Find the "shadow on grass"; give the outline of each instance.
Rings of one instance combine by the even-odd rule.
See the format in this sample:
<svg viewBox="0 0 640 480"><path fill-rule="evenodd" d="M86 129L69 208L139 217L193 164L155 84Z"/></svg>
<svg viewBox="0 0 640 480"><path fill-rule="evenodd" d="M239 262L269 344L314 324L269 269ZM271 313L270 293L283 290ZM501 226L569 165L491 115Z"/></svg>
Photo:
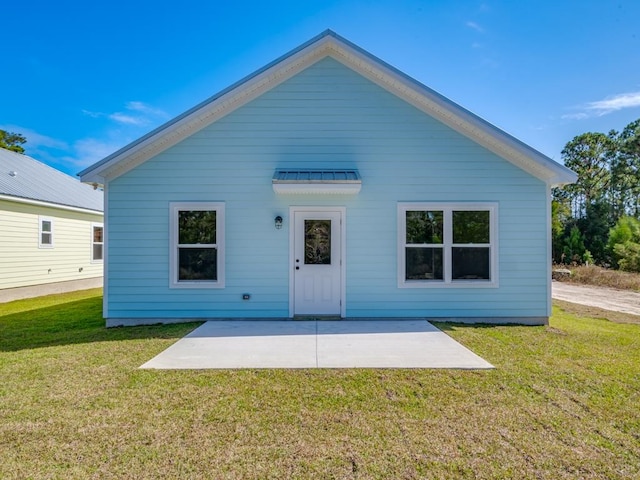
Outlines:
<svg viewBox="0 0 640 480"><path fill-rule="evenodd" d="M166 325L159 325L106 329L102 314L102 296L94 297L16 313L0 315L0 351L7 352L46 347L85 343L158 338L180 338L198 326L202 322Z"/></svg>
<svg viewBox="0 0 640 480"><path fill-rule="evenodd" d="M445 332L450 331L464 329L471 329L475 330L482 329L494 329L500 327L519 326L517 327L527 326L513 323L501 324L475 323L463 323L447 322L443 322L429 321L439 329Z"/></svg>

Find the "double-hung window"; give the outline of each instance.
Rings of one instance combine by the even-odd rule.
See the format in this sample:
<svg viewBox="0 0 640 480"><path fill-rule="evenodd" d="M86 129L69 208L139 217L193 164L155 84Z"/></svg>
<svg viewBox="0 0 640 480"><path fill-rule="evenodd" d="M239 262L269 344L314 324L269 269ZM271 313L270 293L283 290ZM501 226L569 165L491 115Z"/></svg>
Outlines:
<svg viewBox="0 0 640 480"><path fill-rule="evenodd" d="M497 286L498 269L497 248L497 203L462 204L413 203L398 205L398 286L404 288L415 288L445 286Z"/></svg>
<svg viewBox="0 0 640 480"><path fill-rule="evenodd" d="M170 240L170 288L224 288L224 204L216 202L191 202L187 203L170 203L170 227L171 231Z"/></svg>
<svg viewBox="0 0 640 480"><path fill-rule="evenodd" d="M91 262L96 263L103 262L104 246L104 229L103 224L98 224L96 223L91 225L92 236L91 239Z"/></svg>
<svg viewBox="0 0 640 480"><path fill-rule="evenodd" d="M52 218L39 216L39 248L53 248L54 244L53 240L54 230L54 223Z"/></svg>

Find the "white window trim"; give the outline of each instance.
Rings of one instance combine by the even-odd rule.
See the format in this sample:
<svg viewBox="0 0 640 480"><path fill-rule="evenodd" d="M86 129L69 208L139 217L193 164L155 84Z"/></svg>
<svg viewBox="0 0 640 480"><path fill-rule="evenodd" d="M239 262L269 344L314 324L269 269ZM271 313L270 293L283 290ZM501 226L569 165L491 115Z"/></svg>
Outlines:
<svg viewBox="0 0 640 480"><path fill-rule="evenodd" d="M38 216L38 244L39 248L46 249L50 249L54 248L54 241L55 223L53 218L44 216ZM42 233L51 233L51 244L46 244L42 243ZM42 226L44 221L50 222L51 226L51 232L43 232Z"/></svg>
<svg viewBox="0 0 640 480"><path fill-rule="evenodd" d="M90 240L90 263L94 264L100 264L104 262L105 249L104 234L104 224L102 223L92 222L90 232L91 235ZM103 240L102 242L94 242L94 227L101 227L103 230L102 238ZM102 243L102 259L94 259L94 245L98 243Z"/></svg>
<svg viewBox="0 0 640 480"><path fill-rule="evenodd" d="M170 212L170 253L169 257L170 261L169 272L170 276L169 283L169 288L182 288L199 289L206 288L210 289L215 288L224 288L225 284L225 244L225 215L225 204L222 202L171 202L169 210ZM178 281L178 211L216 211L217 271L217 281Z"/></svg>
<svg viewBox="0 0 640 480"><path fill-rule="evenodd" d="M472 203L443 203L422 202L418 203L399 203L397 217L398 224L397 233L397 272L398 288L497 288L499 284L498 278L499 274L498 247L498 204L494 202ZM406 232L406 212L415 210L442 211L444 216L444 241L443 246L444 280L406 280L405 276L406 254L405 248ZM477 246L490 248L490 280L452 280L452 272L451 251L454 246L452 239L452 211L490 211L490 244L481 244Z"/></svg>

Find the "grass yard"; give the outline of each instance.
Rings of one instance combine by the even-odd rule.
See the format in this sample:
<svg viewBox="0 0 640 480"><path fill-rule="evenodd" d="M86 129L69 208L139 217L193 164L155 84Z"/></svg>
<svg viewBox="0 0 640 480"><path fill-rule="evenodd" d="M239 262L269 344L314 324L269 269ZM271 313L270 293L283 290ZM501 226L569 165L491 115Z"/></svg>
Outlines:
<svg viewBox="0 0 640 480"><path fill-rule="evenodd" d="M491 371L413 370L315 370L153 371L136 368L192 329L196 324L109 329L103 328L100 290L0 304L0 479L173 478L358 478L640 479L640 325L587 318L556 308L550 327L439 325L441 329L498 367Z"/></svg>

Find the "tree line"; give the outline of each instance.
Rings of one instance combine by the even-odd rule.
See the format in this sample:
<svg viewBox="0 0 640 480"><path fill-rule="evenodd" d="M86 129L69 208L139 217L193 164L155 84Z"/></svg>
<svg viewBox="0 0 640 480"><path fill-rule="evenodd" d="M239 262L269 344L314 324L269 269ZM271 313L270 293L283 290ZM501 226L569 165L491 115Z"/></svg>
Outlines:
<svg viewBox="0 0 640 480"><path fill-rule="evenodd" d="M577 183L553 189L552 213L553 261L560 264L594 264L631 271L640 271L640 119L630 123L620 132L613 130L606 134L590 132L579 135L567 143L561 153L564 164L578 174Z"/></svg>

